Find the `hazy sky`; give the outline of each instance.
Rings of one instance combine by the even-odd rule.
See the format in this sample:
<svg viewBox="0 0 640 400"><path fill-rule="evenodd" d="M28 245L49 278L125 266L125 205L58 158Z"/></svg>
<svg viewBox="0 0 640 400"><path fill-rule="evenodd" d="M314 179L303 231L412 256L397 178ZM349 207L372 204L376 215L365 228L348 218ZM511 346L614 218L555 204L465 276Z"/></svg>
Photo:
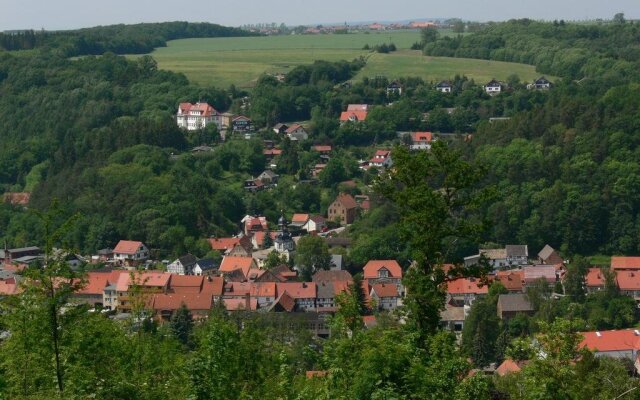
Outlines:
<svg viewBox="0 0 640 400"><path fill-rule="evenodd" d="M195 22L203 21L235 26L249 23L276 22L290 25L352 21L400 20L424 18L457 17L469 20L500 20L525 17L550 20L559 19L573 20L578 19L609 18L618 12L624 12L627 18L640 18L640 0L443 0L238 0L234 1L120 0L28 0L24 3L14 0L0 0L0 31L11 29L64 29L121 23L153 22L183 20Z"/></svg>

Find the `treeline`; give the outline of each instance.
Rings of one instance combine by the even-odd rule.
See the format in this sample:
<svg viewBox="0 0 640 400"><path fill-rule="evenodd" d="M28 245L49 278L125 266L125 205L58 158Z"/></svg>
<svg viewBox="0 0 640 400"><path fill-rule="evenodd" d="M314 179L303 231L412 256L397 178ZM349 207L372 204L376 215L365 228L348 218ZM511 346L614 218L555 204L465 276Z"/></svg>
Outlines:
<svg viewBox="0 0 640 400"><path fill-rule="evenodd" d="M485 26L480 32L467 36L445 37L436 40L433 35L423 42L425 54L436 56L475 58L522 63L533 65L542 73L574 79L601 77L617 82L623 82L629 79L636 81L640 78L640 48L637 44L640 39L640 25L636 23L618 23L602 25L588 24L573 24L561 22L547 23L524 19Z"/></svg>
<svg viewBox="0 0 640 400"><path fill-rule="evenodd" d="M220 25L207 23L192 23L178 21L161 23L145 23L130 25L123 24L97 27L68 31L28 31L12 33L0 33L0 48L7 50L24 50L38 48L47 48L54 49L61 55L68 57L86 55L100 55L106 52L110 52L118 54L142 54L151 52L155 48L166 46L166 41L188 38L194 38L252 36L259 35L238 28L226 27Z"/></svg>

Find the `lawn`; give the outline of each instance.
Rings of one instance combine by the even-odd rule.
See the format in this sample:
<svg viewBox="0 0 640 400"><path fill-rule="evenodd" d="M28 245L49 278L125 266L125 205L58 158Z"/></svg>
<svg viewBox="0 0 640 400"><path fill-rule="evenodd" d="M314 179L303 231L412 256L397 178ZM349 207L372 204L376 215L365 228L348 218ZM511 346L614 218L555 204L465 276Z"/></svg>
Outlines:
<svg viewBox="0 0 640 400"><path fill-rule="evenodd" d="M437 80L450 78L457 74L464 74L479 81L485 81L492 78L505 79L513 73L528 81L537 75L533 67L519 64L478 60L425 57L418 51L409 50L410 46L421 38L418 31L397 31L365 34L361 33L344 35L301 35L258 37L191 39L170 41L167 47L157 49L152 54L161 68L183 73L192 81L199 84L226 87L232 84L245 88L251 87L262 73L286 72L297 65L311 63L315 60L351 60L359 56L368 56L368 64L355 78L360 79L366 76L384 75L390 78L405 76L419 76L426 80ZM367 44L371 46L382 43L394 43L400 51L388 54L372 53L361 49Z"/></svg>

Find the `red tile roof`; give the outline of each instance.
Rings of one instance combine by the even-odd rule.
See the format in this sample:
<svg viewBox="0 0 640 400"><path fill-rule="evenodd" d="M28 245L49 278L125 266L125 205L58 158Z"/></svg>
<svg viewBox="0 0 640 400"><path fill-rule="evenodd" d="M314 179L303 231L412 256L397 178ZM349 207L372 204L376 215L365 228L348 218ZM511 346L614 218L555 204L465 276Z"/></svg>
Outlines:
<svg viewBox="0 0 640 400"><path fill-rule="evenodd" d="M209 242L213 250L224 252L232 249L240 242L240 238L229 237L231 238L212 238L208 239Z"/></svg>
<svg viewBox="0 0 640 400"><path fill-rule="evenodd" d="M611 268L614 270L640 270L640 257L632 257L616 256L611 257Z"/></svg>
<svg viewBox="0 0 640 400"><path fill-rule="evenodd" d="M239 269L243 272L244 276L247 277L250 269L256 266L254 261L252 257L225 256L223 259L219 269L220 272L230 272L234 270Z"/></svg>
<svg viewBox="0 0 640 400"><path fill-rule="evenodd" d="M207 277L203 282L201 294L209 294L216 297L222 296L224 287L224 277Z"/></svg>
<svg viewBox="0 0 640 400"><path fill-rule="evenodd" d="M524 280L525 284L529 284L541 278L545 280L550 283L554 283L556 280L556 266L550 265L538 265L534 266L524 266Z"/></svg>
<svg viewBox="0 0 640 400"><path fill-rule="evenodd" d="M483 285L479 279L469 278L460 278L455 280L447 282L447 292L452 295L469 294L488 294L488 285Z"/></svg>
<svg viewBox="0 0 640 400"><path fill-rule="evenodd" d="M269 155L275 156L280 155L281 155L283 151L280 149L265 149L264 151L263 149L263 154L268 156Z"/></svg>
<svg viewBox="0 0 640 400"><path fill-rule="evenodd" d="M512 373L520 372L524 366L529 362L527 361L515 361L511 359L505 359L501 365L496 369L495 373L499 376L503 376L507 374Z"/></svg>
<svg viewBox="0 0 640 400"><path fill-rule="evenodd" d="M86 282L82 289L79 290L75 293L86 295L102 295L105 287L111 284L115 284L117 280L110 282L110 272L88 272L86 278Z"/></svg>
<svg viewBox="0 0 640 400"><path fill-rule="evenodd" d="M589 268L585 280L587 287L604 287L605 283L604 276L600 268Z"/></svg>
<svg viewBox="0 0 640 400"><path fill-rule="evenodd" d="M372 316L363 316L363 322L365 326L365 327L370 328L375 327L377 324L377 320L375 315L370 315Z"/></svg>
<svg viewBox="0 0 640 400"><path fill-rule="evenodd" d="M285 282L281 283L277 283L277 292L282 295L285 291L290 296L295 299L316 298L317 292L317 288L316 283L312 282Z"/></svg>
<svg viewBox="0 0 640 400"><path fill-rule="evenodd" d="M257 299L235 298L230 299L228 298L223 299L226 310L231 311L235 311L250 310L252 311L257 309Z"/></svg>
<svg viewBox="0 0 640 400"><path fill-rule="evenodd" d="M258 231L253 233L253 238L255 242L258 247L262 247L263 246L266 233L265 231ZM277 234L277 232L269 232L269 236L270 236L272 240L274 240Z"/></svg>
<svg viewBox="0 0 640 400"><path fill-rule="evenodd" d="M200 111L200 115L203 116L208 117L212 115L218 114L218 112L211 106L207 103L197 103L193 104L189 103L180 103L179 107L179 111L183 114L187 114L192 111Z"/></svg>
<svg viewBox="0 0 640 400"><path fill-rule="evenodd" d="M320 270L315 273L311 279L315 282L334 282L341 281L352 282L353 280L352 275L348 271L342 270Z"/></svg>
<svg viewBox="0 0 640 400"><path fill-rule="evenodd" d="M411 133L412 141L415 142L431 142L433 138L433 136L431 132L413 132Z"/></svg>
<svg viewBox="0 0 640 400"><path fill-rule="evenodd" d="M640 331L636 330L612 330L608 331L603 331L581 332L581 334L584 338L578 347L582 348L585 347L591 350L602 352L634 350L640 350Z"/></svg>
<svg viewBox="0 0 640 400"><path fill-rule="evenodd" d="M113 251L114 254L135 254L140 248L143 244L142 242L138 241L120 240L116 246Z"/></svg>
<svg viewBox="0 0 640 400"><path fill-rule="evenodd" d="M397 285L393 284L373 284L371 291L371 297L374 293L380 298L391 298L400 297L397 289Z"/></svg>
<svg viewBox="0 0 640 400"><path fill-rule="evenodd" d="M616 277L618 285L621 290L640 290L640 271L629 271L623 270L625 271L616 271Z"/></svg>
<svg viewBox="0 0 640 400"><path fill-rule="evenodd" d="M320 152L328 152L332 151L332 146L328 145L315 145L317 146L313 146L313 150Z"/></svg>
<svg viewBox="0 0 640 400"><path fill-rule="evenodd" d="M367 104L349 104L347 107L347 111L368 111L370 106Z"/></svg>
<svg viewBox="0 0 640 400"><path fill-rule="evenodd" d="M328 372L329 371L306 371L306 377L307 379L316 378L321 378L327 376Z"/></svg>
<svg viewBox="0 0 640 400"><path fill-rule="evenodd" d="M142 272L133 272L121 273L116 284L116 290L119 292L124 292L128 291L129 287L132 283L132 274L133 276L133 284L145 287L166 287L170 281L171 274L159 271L146 271Z"/></svg>
<svg viewBox="0 0 640 400"><path fill-rule="evenodd" d="M346 111L341 113L340 117L340 121L346 122L347 121L365 121L368 113L367 111Z"/></svg>
<svg viewBox="0 0 640 400"><path fill-rule="evenodd" d="M293 223L297 222L298 223L303 223L307 222L310 216L308 215L310 214L294 214L292 217L291 222Z"/></svg>
<svg viewBox="0 0 640 400"><path fill-rule="evenodd" d="M512 291L523 291L524 270L516 270L514 271L499 271L496 273L495 280L501 283L507 290Z"/></svg>
<svg viewBox="0 0 640 400"><path fill-rule="evenodd" d="M225 285L224 296L227 297L242 297L250 295L251 291L252 283L246 282L230 282Z"/></svg>
<svg viewBox="0 0 640 400"><path fill-rule="evenodd" d="M157 294L153 296L152 307L155 311L168 310L175 311L183 304L191 311L202 311L211 310L213 303L213 299L211 295L198 294L192 293L184 293L180 294Z"/></svg>
<svg viewBox="0 0 640 400"><path fill-rule="evenodd" d="M200 276L180 275L172 274L171 277L169 286L171 291L175 293L200 293L201 291L204 280L204 276Z"/></svg>
<svg viewBox="0 0 640 400"><path fill-rule="evenodd" d="M334 202L339 202L347 209L357 208L357 203L353 197L351 195L342 193L338 195L338 196Z"/></svg>
<svg viewBox="0 0 640 400"><path fill-rule="evenodd" d="M287 128L285 132L288 134L291 133L300 128L304 129L304 127L302 125L298 124L294 124Z"/></svg>
<svg viewBox="0 0 640 400"><path fill-rule="evenodd" d="M271 297L276 298L277 291L275 282L261 282L259 283L252 283L250 287L250 295L253 297Z"/></svg>
<svg viewBox="0 0 640 400"><path fill-rule="evenodd" d="M11 278L4 280L0 280L0 295L13 295L22 292L22 290L17 282L15 278Z"/></svg>
<svg viewBox="0 0 640 400"><path fill-rule="evenodd" d="M374 279L379 278L378 273L379 269L386 268L389 272L389 278L402 278L402 269L396 260L371 260L364 266L364 279Z"/></svg>

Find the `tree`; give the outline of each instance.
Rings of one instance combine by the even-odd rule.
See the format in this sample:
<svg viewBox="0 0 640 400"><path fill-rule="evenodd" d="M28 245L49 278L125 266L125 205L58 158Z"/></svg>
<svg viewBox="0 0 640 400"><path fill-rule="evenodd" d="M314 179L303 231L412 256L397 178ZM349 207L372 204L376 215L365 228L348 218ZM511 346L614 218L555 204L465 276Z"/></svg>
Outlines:
<svg viewBox="0 0 640 400"><path fill-rule="evenodd" d="M420 33L421 35L421 40L423 45L429 44L435 42L437 39L439 35L438 29L435 27L426 27L428 28L423 28Z"/></svg>
<svg viewBox="0 0 640 400"><path fill-rule="evenodd" d="M624 24L626 21L624 13L616 13L613 18L613 22L620 24Z"/></svg>
<svg viewBox="0 0 640 400"><path fill-rule="evenodd" d="M376 186L377 191L397 206L400 217L397 234L408 244L414 262L408 271L404 280L407 290L406 307L410 322L413 326L420 342L424 345L428 336L439 328L440 310L444 307L445 295L443 285L447 281L462 275L483 277L490 268L485 262L469 268L455 268L446 274L442 266L455 251L456 244L465 240L477 240L485 225L478 215L482 206L490 197L490 187L481 190L478 186L484 173L480 167L462 160L461 155L450 149L443 141L434 143L431 152L410 153L406 148L396 148L393 152L394 168L381 177Z"/></svg>
<svg viewBox="0 0 640 400"><path fill-rule="evenodd" d="M270 270L284 264L286 265L288 262L287 255L281 254L274 250L269 253L264 263L264 269Z"/></svg>
<svg viewBox="0 0 640 400"><path fill-rule="evenodd" d="M318 236L305 236L298 241L295 258L296 264L300 267L304 281L310 281L312 276L316 271L329 269L331 265L331 256L328 249L328 246L323 238Z"/></svg>
<svg viewBox="0 0 640 400"><path fill-rule="evenodd" d="M176 311L171 320L170 324L170 328L173 334L182 344L186 346L190 343L190 339L193 328L193 321L191 313L184 303L176 310Z"/></svg>

